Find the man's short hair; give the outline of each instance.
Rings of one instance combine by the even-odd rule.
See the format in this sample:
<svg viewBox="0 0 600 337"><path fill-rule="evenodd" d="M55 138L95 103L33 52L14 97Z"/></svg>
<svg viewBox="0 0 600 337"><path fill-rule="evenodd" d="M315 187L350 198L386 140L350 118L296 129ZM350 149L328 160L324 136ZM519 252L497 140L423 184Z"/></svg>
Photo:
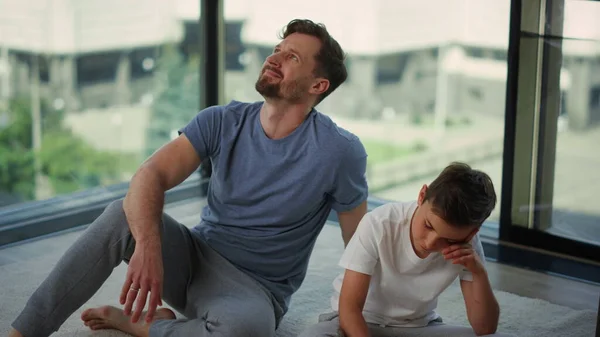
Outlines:
<svg viewBox="0 0 600 337"><path fill-rule="evenodd" d="M315 56L316 64L314 71L315 76L326 78L330 83L328 90L318 97L315 105L318 104L336 89L347 79L347 70L344 62L345 58L345 54L338 42L329 34L324 24L320 23L316 23L307 19L296 19L289 22L283 30L280 36L281 39L285 39L288 36L294 33L298 33L313 36L317 38L321 41L321 47L319 51Z"/></svg>
<svg viewBox="0 0 600 337"><path fill-rule="evenodd" d="M493 184L489 176L485 173L481 171L473 169L468 164L457 162L453 162L443 170L437 178L429 185L425 194L424 201L428 201L431 203L433 212L449 224L456 227L479 226L488 218L495 207L497 199Z"/></svg>

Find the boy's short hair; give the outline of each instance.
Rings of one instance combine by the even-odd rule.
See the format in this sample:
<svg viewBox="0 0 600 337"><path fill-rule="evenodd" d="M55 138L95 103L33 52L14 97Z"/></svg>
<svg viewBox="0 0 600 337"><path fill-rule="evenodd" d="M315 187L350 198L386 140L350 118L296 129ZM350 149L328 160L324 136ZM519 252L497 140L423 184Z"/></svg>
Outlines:
<svg viewBox="0 0 600 337"><path fill-rule="evenodd" d="M473 169L468 164L457 162L453 162L443 170L440 174L428 187L425 194L423 202L429 201L435 214L445 220L449 225L458 227L479 226L488 218L495 207L497 199L493 184L489 176L485 173L481 171Z"/></svg>

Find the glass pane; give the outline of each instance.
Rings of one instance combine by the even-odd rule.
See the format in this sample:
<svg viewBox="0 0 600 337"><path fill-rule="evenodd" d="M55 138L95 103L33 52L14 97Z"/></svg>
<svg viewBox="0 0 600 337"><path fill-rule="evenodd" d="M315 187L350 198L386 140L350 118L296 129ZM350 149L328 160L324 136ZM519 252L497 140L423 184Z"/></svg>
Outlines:
<svg viewBox="0 0 600 337"><path fill-rule="evenodd" d="M278 41L278 32L293 18L307 18L325 24L347 53L348 80L316 108L360 137L368 152L368 179L372 196L393 200L415 200L422 184L429 184L450 161L463 161L487 172L493 178L499 201L501 184L507 62L510 0L484 0L452 1L444 0L410 1L385 0L356 2L349 6L343 0L311 0L299 2L288 0L225 0L227 34L225 88L226 100L254 101L263 99L255 92L254 85L264 61ZM499 202L490 220L498 220L500 208ZM492 224L491 233L497 235L497 226Z"/></svg>
<svg viewBox="0 0 600 337"><path fill-rule="evenodd" d="M600 24L597 19L600 15L600 2L588 1L565 1L564 36L570 38L562 41L563 72L561 72L561 83L566 86L563 93L557 133L552 222L547 231L553 234L581 241L600 245L600 202L598 202L598 186L596 182L600 181L600 152L598 148L600 141Z"/></svg>
<svg viewBox="0 0 600 337"><path fill-rule="evenodd" d="M39 200L128 181L141 162L151 153L174 136L177 129L189 121L199 109L198 68L198 31L199 1L129 0L126 6L116 1L26 1L9 0L0 2L0 209L33 200Z"/></svg>

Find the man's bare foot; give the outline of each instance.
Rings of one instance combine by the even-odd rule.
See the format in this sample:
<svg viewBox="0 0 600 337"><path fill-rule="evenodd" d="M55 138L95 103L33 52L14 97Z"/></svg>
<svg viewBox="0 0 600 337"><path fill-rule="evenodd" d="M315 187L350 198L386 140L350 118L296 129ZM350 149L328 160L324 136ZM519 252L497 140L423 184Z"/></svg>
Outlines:
<svg viewBox="0 0 600 337"><path fill-rule="evenodd" d="M144 312L137 323L131 323L131 316L126 316L122 310L112 306L103 306L98 308L88 309L82 313L81 318L86 326L93 330L108 329L116 329L130 334L135 336L142 337L148 336L150 324L145 322L145 316L146 312ZM165 308L161 308L156 310L153 321L164 319L175 319L176 317L174 313L169 309Z"/></svg>
<svg viewBox="0 0 600 337"><path fill-rule="evenodd" d="M9 332L8 337L23 337L23 335L19 332L16 330L11 328L11 330Z"/></svg>

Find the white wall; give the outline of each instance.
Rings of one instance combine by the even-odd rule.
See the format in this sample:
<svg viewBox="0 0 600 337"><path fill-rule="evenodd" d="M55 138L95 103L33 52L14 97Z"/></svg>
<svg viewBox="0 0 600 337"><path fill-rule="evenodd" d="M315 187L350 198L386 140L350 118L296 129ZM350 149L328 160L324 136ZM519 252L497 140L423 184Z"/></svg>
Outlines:
<svg viewBox="0 0 600 337"><path fill-rule="evenodd" d="M13 49L55 54L71 54L154 45L179 40L182 35L181 24L176 16L176 3L168 0L1 0L0 4L0 45Z"/></svg>

